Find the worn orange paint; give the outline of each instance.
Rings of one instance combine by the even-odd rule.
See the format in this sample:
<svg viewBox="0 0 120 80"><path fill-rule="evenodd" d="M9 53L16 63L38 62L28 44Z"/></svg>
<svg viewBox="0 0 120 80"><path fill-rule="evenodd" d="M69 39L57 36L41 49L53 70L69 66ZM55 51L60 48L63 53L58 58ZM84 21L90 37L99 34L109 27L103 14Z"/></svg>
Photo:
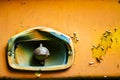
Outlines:
<svg viewBox="0 0 120 80"><path fill-rule="evenodd" d="M80 40L76 43L74 44L75 50L75 59L74 63L70 69L64 71L50 72L42 72L41 78L58 78L65 77L63 78L70 77L85 77L89 76L93 77L98 76L120 76L120 68L116 67L120 64L120 57L119 50L114 50L110 49L106 55L104 59L100 64L96 63L93 65L89 66L88 63L95 60L92 57L91 48L93 43L97 43L99 40L99 38L104 31L108 29L112 29L115 27L120 27L120 3L116 0L64 0L15 0L1 0L0 3L0 55L0 77L23 78L36 78L35 73L36 72L30 72L22 71L24 72L19 71L9 70L7 65L6 62L6 57L5 48L10 37L20 32L32 27L41 26L50 27L55 29L68 35L70 35L74 32L77 32L77 36L78 36Z"/></svg>

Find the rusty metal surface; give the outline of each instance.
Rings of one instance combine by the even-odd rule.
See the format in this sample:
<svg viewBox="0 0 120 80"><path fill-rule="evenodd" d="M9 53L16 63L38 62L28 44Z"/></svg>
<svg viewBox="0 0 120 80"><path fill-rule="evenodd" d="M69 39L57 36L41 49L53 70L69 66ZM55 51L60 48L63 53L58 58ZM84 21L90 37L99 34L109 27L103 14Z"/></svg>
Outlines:
<svg viewBox="0 0 120 80"><path fill-rule="evenodd" d="M43 78L54 78L81 77L111 77L119 77L120 75L120 50L118 49L109 49L101 63L96 63L94 58L92 58L92 54L91 49L93 43L99 42L99 39L102 34L103 33L107 30L109 29L113 29L116 27L120 28L120 1L118 0L93 0L95 1L87 0L57 0L6 0L1 0L0 3L0 55L0 77L17 78L36 78L36 72L17 71L9 69L6 60L6 54L5 50L7 45L7 43L10 37L20 32L33 27L39 26L43 26L52 28L57 30L70 36L73 32L77 32L77 36L79 37L79 41L76 43L74 43L75 53L75 59L74 63L71 68L68 69L63 71L47 72L39 72L42 73L38 75L38 77ZM93 64L94 65L89 65L89 64ZM94 64L92 63L95 62Z"/></svg>

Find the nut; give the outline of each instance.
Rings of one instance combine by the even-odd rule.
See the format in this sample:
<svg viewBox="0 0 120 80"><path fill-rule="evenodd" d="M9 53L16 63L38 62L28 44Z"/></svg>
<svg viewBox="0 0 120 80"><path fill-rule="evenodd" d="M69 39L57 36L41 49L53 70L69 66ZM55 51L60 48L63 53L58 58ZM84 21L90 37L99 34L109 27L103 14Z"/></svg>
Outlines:
<svg viewBox="0 0 120 80"><path fill-rule="evenodd" d="M45 47L42 46L42 42L39 47L34 50L34 54L36 59L39 60L44 60L50 55L49 50Z"/></svg>

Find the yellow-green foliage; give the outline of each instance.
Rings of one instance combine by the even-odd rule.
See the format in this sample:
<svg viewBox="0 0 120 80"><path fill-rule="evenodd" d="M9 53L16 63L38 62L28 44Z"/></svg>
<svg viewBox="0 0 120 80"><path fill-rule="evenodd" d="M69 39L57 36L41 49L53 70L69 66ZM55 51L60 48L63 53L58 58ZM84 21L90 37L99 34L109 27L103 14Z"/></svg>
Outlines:
<svg viewBox="0 0 120 80"><path fill-rule="evenodd" d="M107 31L104 33L103 34L101 37L101 41L100 42L96 47L94 44L91 50L94 58L95 58L99 61L100 61L102 56L105 55L108 49L116 46L120 47L120 29L116 29L116 28L112 31Z"/></svg>

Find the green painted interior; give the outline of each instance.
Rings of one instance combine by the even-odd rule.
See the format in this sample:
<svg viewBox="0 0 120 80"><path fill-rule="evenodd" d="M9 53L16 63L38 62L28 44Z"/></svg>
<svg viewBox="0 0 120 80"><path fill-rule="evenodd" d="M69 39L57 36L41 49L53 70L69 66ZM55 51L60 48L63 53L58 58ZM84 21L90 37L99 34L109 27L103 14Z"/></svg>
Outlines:
<svg viewBox="0 0 120 80"><path fill-rule="evenodd" d="M15 60L18 65L23 66L41 66L39 61L36 59L35 58L33 54L33 52L39 45L41 42L43 45L43 46L47 47L50 52L50 56L45 60L45 65L43 66L54 66L66 64L68 55L67 52L68 52L67 47L65 43L63 41L59 40L55 39L57 40L47 40L35 41L31 41L21 42L16 44L15 53Z"/></svg>

